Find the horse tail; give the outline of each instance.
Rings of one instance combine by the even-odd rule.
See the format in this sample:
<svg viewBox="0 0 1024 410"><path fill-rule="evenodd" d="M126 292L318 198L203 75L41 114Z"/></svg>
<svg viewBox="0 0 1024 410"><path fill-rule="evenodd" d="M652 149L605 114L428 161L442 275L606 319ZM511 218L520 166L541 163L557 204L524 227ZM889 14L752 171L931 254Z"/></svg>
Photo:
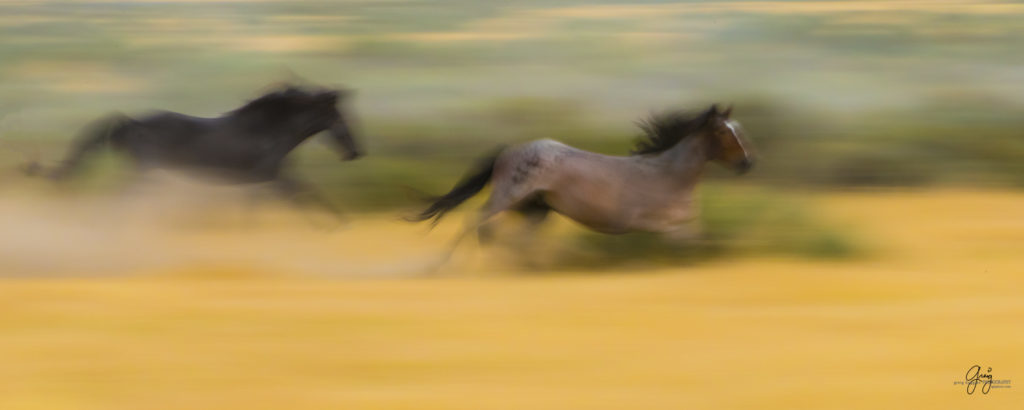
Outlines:
<svg viewBox="0 0 1024 410"><path fill-rule="evenodd" d="M407 220L416 222L433 219L432 224L437 224L444 214L454 209L462 203L478 193L490 182L495 164L504 147L502 147L490 155L479 160L474 168L447 193L438 197L431 198L432 202L428 208L416 215L407 218Z"/></svg>
<svg viewBox="0 0 1024 410"><path fill-rule="evenodd" d="M75 139L67 155L60 165L51 170L46 170L36 162L29 163L23 169L27 175L44 175L55 180L64 180L80 169L84 159L101 149L107 147L112 142L121 140L128 124L131 122L130 118L120 114L115 114L95 122L86 127Z"/></svg>

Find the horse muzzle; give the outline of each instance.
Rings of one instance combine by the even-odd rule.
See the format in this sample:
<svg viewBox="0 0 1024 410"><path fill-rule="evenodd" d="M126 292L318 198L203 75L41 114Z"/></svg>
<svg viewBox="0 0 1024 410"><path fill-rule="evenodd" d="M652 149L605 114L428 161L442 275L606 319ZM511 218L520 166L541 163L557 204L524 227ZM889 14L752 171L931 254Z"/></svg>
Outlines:
<svg viewBox="0 0 1024 410"><path fill-rule="evenodd" d="M740 174L744 174L750 171L754 164L754 161L749 158L744 158L738 162L735 167L736 171Z"/></svg>

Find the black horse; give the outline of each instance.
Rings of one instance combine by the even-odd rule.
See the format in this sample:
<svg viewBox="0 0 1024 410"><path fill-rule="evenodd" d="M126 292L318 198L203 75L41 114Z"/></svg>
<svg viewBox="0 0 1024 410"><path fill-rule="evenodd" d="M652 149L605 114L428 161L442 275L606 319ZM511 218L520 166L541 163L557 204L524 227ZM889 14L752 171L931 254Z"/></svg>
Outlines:
<svg viewBox="0 0 1024 410"><path fill-rule="evenodd" d="M222 116L214 118L201 118L163 110L138 118L116 114L89 125L75 140L61 166L48 170L31 163L26 170L29 174L42 174L57 180L67 179L80 170L84 160L98 150L108 147L131 158L139 172L159 168L170 169L206 176L228 184L272 183L280 192L297 201L312 201L339 215L338 211L309 187L284 170L285 157L307 138L326 130L332 136L343 159L352 160L362 155L343 113L339 107L349 93L335 89L306 89L290 86L268 93Z"/></svg>

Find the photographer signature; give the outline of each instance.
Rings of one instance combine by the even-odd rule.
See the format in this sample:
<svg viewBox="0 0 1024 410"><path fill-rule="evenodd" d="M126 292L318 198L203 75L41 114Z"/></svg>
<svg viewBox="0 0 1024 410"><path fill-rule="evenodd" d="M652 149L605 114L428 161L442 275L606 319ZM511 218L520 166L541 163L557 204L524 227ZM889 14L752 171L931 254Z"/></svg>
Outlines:
<svg viewBox="0 0 1024 410"><path fill-rule="evenodd" d="M992 368L988 367L985 373L981 373L981 365L973 365L967 372L965 377L966 381L966 391L969 395L974 393L979 383L982 385L981 390L981 394L988 394L992 385L992 373L991 375Z"/></svg>

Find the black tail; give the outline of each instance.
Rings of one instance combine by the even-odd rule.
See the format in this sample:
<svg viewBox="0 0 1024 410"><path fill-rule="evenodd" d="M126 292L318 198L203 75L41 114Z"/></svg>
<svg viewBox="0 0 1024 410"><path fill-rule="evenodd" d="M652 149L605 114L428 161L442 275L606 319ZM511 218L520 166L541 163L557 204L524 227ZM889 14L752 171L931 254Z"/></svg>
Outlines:
<svg viewBox="0 0 1024 410"><path fill-rule="evenodd" d="M454 209L459 205L481 191L490 181L495 163L503 148L501 148L491 155L479 160L475 167L447 193L439 197L432 198L433 203L428 208L416 215L407 218L407 220L417 222L432 219L435 225L445 213Z"/></svg>
<svg viewBox="0 0 1024 410"><path fill-rule="evenodd" d="M67 156L58 167L47 172L43 171L37 163L31 163L24 168L26 174L33 175L43 174L55 180L62 180L70 177L72 173L78 170L86 157L102 148L106 147L111 140L124 131L126 125L130 120L125 116L118 114L97 121L85 128L75 140Z"/></svg>

